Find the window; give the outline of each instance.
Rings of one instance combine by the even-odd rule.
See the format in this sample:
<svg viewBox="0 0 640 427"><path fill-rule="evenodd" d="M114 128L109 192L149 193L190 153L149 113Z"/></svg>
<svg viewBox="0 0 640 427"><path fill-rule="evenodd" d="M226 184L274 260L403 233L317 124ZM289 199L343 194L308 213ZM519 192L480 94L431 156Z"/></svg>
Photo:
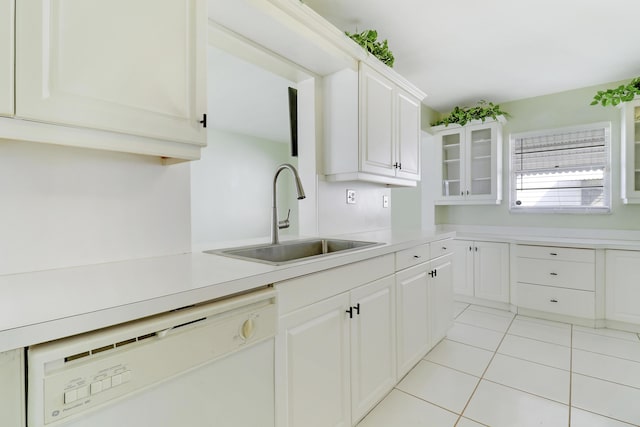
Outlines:
<svg viewBox="0 0 640 427"><path fill-rule="evenodd" d="M514 212L597 213L610 213L610 181L609 177L610 161L609 149L610 145L610 123L598 123L578 127L549 130L510 135L511 166L510 173L510 210Z"/></svg>

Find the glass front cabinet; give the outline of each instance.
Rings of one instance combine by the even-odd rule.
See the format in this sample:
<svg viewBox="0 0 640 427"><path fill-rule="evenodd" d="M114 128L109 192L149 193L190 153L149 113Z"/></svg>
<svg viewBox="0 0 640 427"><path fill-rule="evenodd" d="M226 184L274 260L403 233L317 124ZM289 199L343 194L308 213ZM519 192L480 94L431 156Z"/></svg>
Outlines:
<svg viewBox="0 0 640 427"><path fill-rule="evenodd" d="M440 190L435 202L440 205L455 204L500 204L502 197L501 185L502 153L502 124L504 120L501 116L499 120L475 121L464 126L454 125L432 127L435 133L438 175L440 182Z"/></svg>
<svg viewBox="0 0 640 427"><path fill-rule="evenodd" d="M621 163L621 196L624 203L640 203L640 98L636 97L636 100L622 104L622 132Z"/></svg>

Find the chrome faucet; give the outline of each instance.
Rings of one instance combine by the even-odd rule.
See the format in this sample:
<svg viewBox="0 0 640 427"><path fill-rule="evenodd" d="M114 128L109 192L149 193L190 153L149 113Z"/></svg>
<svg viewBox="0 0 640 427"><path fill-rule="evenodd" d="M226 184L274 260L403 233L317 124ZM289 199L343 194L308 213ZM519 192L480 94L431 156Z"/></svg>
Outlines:
<svg viewBox="0 0 640 427"><path fill-rule="evenodd" d="M294 175L297 192L297 199L301 200L306 197L304 191L300 178L297 171L294 166L286 163L278 167L273 180L273 194L272 215L271 238L271 244L279 244L278 230L284 228L288 228L290 224L289 219L290 210L285 220L281 221L278 220L277 206L276 187L277 179L281 171L288 168L292 173Z"/></svg>

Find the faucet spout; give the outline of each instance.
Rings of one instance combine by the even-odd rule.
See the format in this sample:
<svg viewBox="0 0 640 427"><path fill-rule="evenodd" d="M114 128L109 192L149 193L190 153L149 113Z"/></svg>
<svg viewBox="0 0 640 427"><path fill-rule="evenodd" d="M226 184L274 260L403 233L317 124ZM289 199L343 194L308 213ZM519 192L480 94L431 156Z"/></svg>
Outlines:
<svg viewBox="0 0 640 427"><path fill-rule="evenodd" d="M281 172L286 169L290 170L294 176L298 200L302 200L306 197L298 172L292 164L285 163L278 166L273 179L272 206L271 242L273 244L279 244L279 238L278 233L279 225L277 209L277 192L276 187L277 179L280 173ZM287 228L289 224L287 215L286 225L282 227Z"/></svg>

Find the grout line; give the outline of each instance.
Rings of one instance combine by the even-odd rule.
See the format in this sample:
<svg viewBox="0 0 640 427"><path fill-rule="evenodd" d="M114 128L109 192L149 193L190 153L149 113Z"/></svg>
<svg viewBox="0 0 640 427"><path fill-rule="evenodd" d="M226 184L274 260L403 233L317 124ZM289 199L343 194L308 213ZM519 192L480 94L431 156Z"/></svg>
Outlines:
<svg viewBox="0 0 640 427"><path fill-rule="evenodd" d="M430 401L424 399L419 396L413 394L403 390L396 387L394 387L394 389L404 394L412 397L429 404L444 410L455 415L460 415L450 409L447 408L439 405Z"/></svg>
<svg viewBox="0 0 640 427"><path fill-rule="evenodd" d="M460 325L469 326L495 332L501 334L499 333L505 334L507 330L503 331L492 329L474 324L472 324L456 320L454 320L454 323ZM514 319L512 319L509 324L510 325L513 320Z"/></svg>
<svg viewBox="0 0 640 427"><path fill-rule="evenodd" d="M494 351L492 356L489 362L482 373L480 378L462 410L454 426L455 427L461 420L463 415L470 403L484 377L495 357L499 348L507 335L505 330L502 338ZM515 319L515 315L511 320L506 330L510 328L512 324Z"/></svg>
<svg viewBox="0 0 640 427"><path fill-rule="evenodd" d="M497 352L499 355L515 359L520 360L541 366L547 368L558 370L565 372L571 372L571 366L567 369L561 368L556 367L558 366L554 366L542 363L521 357L518 357L510 354Z"/></svg>
<svg viewBox="0 0 640 427"><path fill-rule="evenodd" d="M577 408L584 412L585 412L617 422L623 425L632 427L636 427L639 425L629 423L629 422L616 418L615 418L611 416L598 413L591 410L586 409L582 408Z"/></svg>
<svg viewBox="0 0 640 427"><path fill-rule="evenodd" d="M516 337L523 338L547 344L560 346L565 348L569 348L570 346L571 345L558 344L560 343L545 341L541 339L540 339L527 336L515 334L516 333L509 333L507 330L507 335L515 336Z"/></svg>
<svg viewBox="0 0 640 427"><path fill-rule="evenodd" d="M573 374L588 378L589 378L604 382L617 385L623 387L632 388L630 389L640 390L640 387L633 386L628 384L622 383L599 377L593 376L593 375L576 372L573 373Z"/></svg>
<svg viewBox="0 0 640 427"><path fill-rule="evenodd" d="M640 360L638 359L631 359L617 355L615 355L608 353L600 353L602 352L587 349L579 348L575 348L575 350L581 351L586 353L590 353L599 355L616 359L623 360L629 362L640 364Z"/></svg>

